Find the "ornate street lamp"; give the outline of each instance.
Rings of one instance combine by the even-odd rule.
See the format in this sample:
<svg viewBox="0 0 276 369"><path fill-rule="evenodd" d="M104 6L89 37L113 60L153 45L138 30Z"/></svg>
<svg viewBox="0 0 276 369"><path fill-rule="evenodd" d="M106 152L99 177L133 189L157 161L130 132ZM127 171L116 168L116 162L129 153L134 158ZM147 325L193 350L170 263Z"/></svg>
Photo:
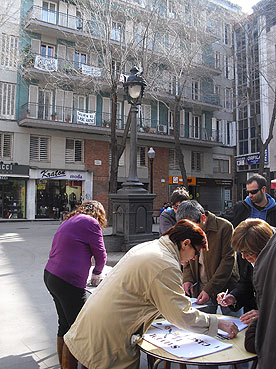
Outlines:
<svg viewBox="0 0 276 369"><path fill-rule="evenodd" d="M153 148L151 146L150 148L147 154L148 154L148 157L150 161L150 192L153 193L153 161L155 157L155 152Z"/></svg>
<svg viewBox="0 0 276 369"><path fill-rule="evenodd" d="M130 162L129 173L128 178L126 184L129 188L130 183L135 186L139 181L137 174L137 118L138 108L137 106L141 104L146 83L144 79L139 71L135 65L130 71L131 73L124 84L124 89L127 95L128 101L131 105L131 111L130 109L131 119L130 146Z"/></svg>
<svg viewBox="0 0 276 369"><path fill-rule="evenodd" d="M124 83L124 89L127 95L128 101L131 105L131 111L130 109L131 119L130 144L130 157L129 172L127 180L122 184L122 188L118 190L116 194L110 194L113 206L113 235L115 240L117 239L121 247L121 251L126 251L134 245L157 237L152 232L152 223L153 201L156 196L148 192L144 187L143 183L140 182L137 176L137 121L138 105L142 105L141 104L146 83L135 65L130 71L131 73Z"/></svg>

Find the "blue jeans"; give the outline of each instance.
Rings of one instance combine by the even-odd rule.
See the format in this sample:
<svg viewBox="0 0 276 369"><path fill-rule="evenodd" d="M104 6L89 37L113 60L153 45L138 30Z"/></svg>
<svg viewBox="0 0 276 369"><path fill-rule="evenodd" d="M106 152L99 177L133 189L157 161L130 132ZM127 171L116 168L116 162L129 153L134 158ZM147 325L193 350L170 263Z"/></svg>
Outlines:
<svg viewBox="0 0 276 369"><path fill-rule="evenodd" d="M226 315L236 317L240 317L243 313L243 309L239 309L241 310L235 312L233 311L228 307L223 307L217 304L215 304L210 300L204 304L208 305L208 306L204 308L200 309L200 311L211 314L222 313L222 315ZM211 366L198 366L198 368L203 369L218 369L218 366L214 366L210 365ZM236 366L240 369L248 369L248 363L241 363L243 364L239 364ZM232 366L228 367L232 369Z"/></svg>

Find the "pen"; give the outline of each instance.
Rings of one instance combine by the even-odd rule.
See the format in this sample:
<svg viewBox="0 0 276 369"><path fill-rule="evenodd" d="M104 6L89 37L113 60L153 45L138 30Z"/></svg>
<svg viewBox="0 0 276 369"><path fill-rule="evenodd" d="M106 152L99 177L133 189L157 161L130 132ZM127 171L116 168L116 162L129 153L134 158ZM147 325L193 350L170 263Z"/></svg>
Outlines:
<svg viewBox="0 0 276 369"><path fill-rule="evenodd" d="M188 288L188 293L191 298L191 289L194 287L199 283L197 282L196 282Z"/></svg>
<svg viewBox="0 0 276 369"><path fill-rule="evenodd" d="M222 300L223 303L225 299L226 298L229 290L227 289L224 296Z"/></svg>

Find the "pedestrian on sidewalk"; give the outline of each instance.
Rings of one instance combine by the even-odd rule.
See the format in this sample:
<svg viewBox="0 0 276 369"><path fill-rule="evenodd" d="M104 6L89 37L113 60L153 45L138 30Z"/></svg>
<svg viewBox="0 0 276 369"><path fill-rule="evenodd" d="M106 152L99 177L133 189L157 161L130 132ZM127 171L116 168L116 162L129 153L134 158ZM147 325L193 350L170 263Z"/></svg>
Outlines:
<svg viewBox="0 0 276 369"><path fill-rule="evenodd" d="M53 298L57 312L58 318L57 347L59 361L62 368L64 342L63 337L72 325L85 302L86 298L86 294L85 289L92 261L94 256L95 264L92 275L91 284L97 286L101 280L101 273L105 265L107 256L102 231L106 224L106 214L102 204L96 201L88 201L79 206L73 211L66 215L65 220L59 227L54 237L48 261L44 271L44 281L46 286ZM67 355L66 359L71 363L72 367L77 367L77 362L75 358Z"/></svg>
<svg viewBox="0 0 276 369"><path fill-rule="evenodd" d="M65 342L64 346L87 368L114 369L128 368L129 369L139 369L139 350L136 343L148 329L155 318L161 314L169 321L177 327L209 335L216 335L218 327L229 332L232 339L238 332L235 323L219 320L216 316L203 313L191 307L191 300L185 295L182 285L182 278L181 265L186 264L190 259L194 259L201 249L209 249L205 233L199 226L188 220L182 220L171 228L159 239L143 243L132 248L116 265L86 302L73 325L64 337ZM65 369L74 369L65 362Z"/></svg>

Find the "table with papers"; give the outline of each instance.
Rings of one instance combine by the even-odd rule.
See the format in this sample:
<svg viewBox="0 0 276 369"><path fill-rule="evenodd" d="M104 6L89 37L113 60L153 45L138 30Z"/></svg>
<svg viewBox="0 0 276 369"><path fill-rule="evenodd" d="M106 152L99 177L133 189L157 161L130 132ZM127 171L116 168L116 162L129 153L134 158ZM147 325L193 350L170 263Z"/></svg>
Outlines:
<svg viewBox="0 0 276 369"><path fill-rule="evenodd" d="M179 329L168 322L164 320L158 320L153 323L151 327L138 343L139 348L148 355L148 360L149 368L156 369L161 361L180 363L182 368L186 368L186 365L215 365L219 366L228 365L232 365L233 368L237 368L236 364L245 362L254 361L252 369L255 369L257 365L257 356L248 352L244 349L244 340L245 330L242 325L238 326L240 331L234 339L220 339ZM229 319L236 319L236 318L217 315L218 318Z"/></svg>

